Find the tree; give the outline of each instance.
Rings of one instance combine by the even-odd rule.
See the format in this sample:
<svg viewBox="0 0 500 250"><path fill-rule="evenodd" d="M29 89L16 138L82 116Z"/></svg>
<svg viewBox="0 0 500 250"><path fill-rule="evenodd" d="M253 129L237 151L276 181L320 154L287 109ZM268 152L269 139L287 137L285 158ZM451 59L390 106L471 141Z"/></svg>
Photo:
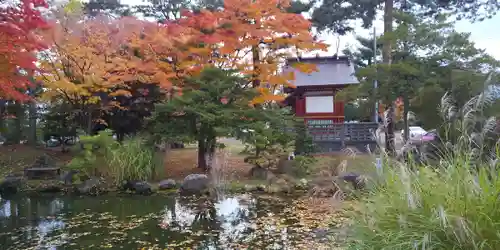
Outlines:
<svg viewBox="0 0 500 250"><path fill-rule="evenodd" d="M275 90L279 90L283 86L291 86L289 81L293 79L293 75L279 75L279 69L283 64L283 59L289 56L295 51L302 51L307 52L319 49L326 49L326 45L316 41L310 32L311 25L302 15L286 12L291 5L286 1L277 2L261 1L248 2L239 0L225 1L224 8L211 11L205 10L184 11L181 16L174 20L164 21L160 24L149 22L142 22L141 36L137 36L133 43L134 49L140 52L143 64L139 66L156 72L152 80L167 90L173 87L183 88L183 78L198 75L203 68L215 66L220 68L236 70L249 77L253 87L258 89L262 95L253 101L258 103L266 101L281 100L282 96L277 95ZM302 71L314 71L314 65L299 64L291 66L298 68ZM248 60L250 54L252 59Z"/></svg>
<svg viewBox="0 0 500 250"><path fill-rule="evenodd" d="M455 14L459 18L466 17L475 20L481 20L492 16L491 12L496 12L500 6L496 1L470 1L462 0L440 1L401 1L389 0L367 1L352 0L347 2L326 0L313 12L312 19L320 31L327 30L335 32L342 35L352 30L352 27L348 25L350 20L361 18L365 28L370 27L376 15L378 7L384 5L383 17L384 23L384 30L382 55L383 63L390 67L392 61L391 50L392 52L393 34L394 4L399 3L401 10L408 11L412 11L427 17L436 17L444 10ZM394 109L393 102L394 98L391 98L386 104L387 111L385 119L386 145L386 149L389 153L394 151Z"/></svg>
<svg viewBox="0 0 500 250"><path fill-rule="evenodd" d="M85 14L91 17L96 17L104 15L115 16L128 16L132 15L132 11L130 7L126 5L121 4L119 0L90 0L90 1L83 3L83 9Z"/></svg>
<svg viewBox="0 0 500 250"><path fill-rule="evenodd" d="M107 109L119 104L113 99L117 96L130 95L127 83L142 77L141 72L137 72L132 64L135 57L125 53L123 46L127 44L129 33L124 31L126 19L114 20L105 16L100 16L86 21L82 14L82 6L77 2L72 2L54 11L55 21L53 27L45 36L54 43L49 50L44 51L41 62L41 67L45 70L39 79L43 81L45 90L42 97L48 100L54 101L61 99L72 106L75 117L88 133L91 133L95 121L100 119Z"/></svg>
<svg viewBox="0 0 500 250"><path fill-rule="evenodd" d="M246 87L248 80L241 77L233 70L225 70L214 68L205 68L199 76L186 79L186 85L190 87L185 89L182 96L176 96L166 102L156 105L153 115L148 125L148 131L152 131L157 140L176 141L198 141L198 167L206 170L210 168L210 162L217 146L217 137L222 136L232 135L254 146L254 155L253 160L262 159L279 145L284 146L294 138L291 134L286 132L286 127L293 128L292 117L281 108L277 109L270 106L252 107L248 103L259 94L255 89Z"/></svg>
<svg viewBox="0 0 500 250"><path fill-rule="evenodd" d="M250 2L238 0L225 1L223 10L215 12L190 13L189 17L197 18L187 24L205 33L200 41L212 48L212 60L217 67L235 69L250 77L253 87L258 89L261 95L253 101L259 103L271 100L281 100L282 96L276 95L275 91L284 86L294 87L289 82L295 77L291 74L282 76L278 71L283 64L284 59L296 53L309 52L317 50L326 50L326 45L317 41L310 31L312 24L301 15L287 12L291 6L289 1L276 2L263 0ZM315 71L314 65L308 65L301 63L290 65L301 71Z"/></svg>
<svg viewBox="0 0 500 250"><path fill-rule="evenodd" d="M319 6L313 9L312 20L319 31L327 31L336 33L343 35L353 30L352 20L361 19L364 28L370 28L381 6L388 3L384 0L369 1L353 0L344 1L328 0L323 0ZM443 13L450 13L458 19L465 18L476 21L480 21L493 16L500 6L496 1L478 1L456 0L407 0L403 1L391 1L394 3L414 13L425 17L429 17L433 18Z"/></svg>
<svg viewBox="0 0 500 250"><path fill-rule="evenodd" d="M36 52L45 48L46 46L36 33L41 29L47 28L47 24L37 8L47 6L44 0L23 0L16 4L3 2L0 8L0 18L2 21L0 25L0 40L1 44L0 49L0 98L19 100L23 101L30 98L24 93L32 83L29 77L38 69L35 63L36 59Z"/></svg>
<svg viewBox="0 0 500 250"><path fill-rule="evenodd" d="M349 48L343 49L343 53L351 59L355 65L355 70L369 66L374 62L375 54L373 50L375 40L372 38L367 38L360 36L356 36L356 40L360 46L355 49ZM377 55L381 55L379 51L382 47L382 43L378 40L376 45L377 51Z"/></svg>
<svg viewBox="0 0 500 250"><path fill-rule="evenodd" d="M392 64L390 68L383 65L365 67L359 69L357 75L363 84L345 91L344 94L352 99L357 98L373 98L373 79L379 79L384 80L379 82L376 98L387 102L392 97L407 97L408 103L403 104L405 112L412 110L423 123L424 127L431 128L439 126L441 122L437 110L440 98L448 91L457 102L456 105L463 106L464 102L482 90L484 81L486 77L485 70L497 67L498 62L481 50L474 47L467 34L456 32L453 28L453 22L448 22L446 16L440 16L436 19L423 19L417 16L398 12L396 17L399 23L393 33L397 42L394 45ZM401 113L401 119L407 117ZM389 74L391 81L386 80Z"/></svg>
<svg viewBox="0 0 500 250"><path fill-rule="evenodd" d="M146 4L134 6L135 12L143 15L146 17L150 17L154 18L159 22L164 22L173 20L181 18L181 11L185 9L191 9L191 1L187 0L168 0L170 1L162 0L159 1L155 0L148 0Z"/></svg>
<svg viewBox="0 0 500 250"><path fill-rule="evenodd" d="M231 133L231 129L243 121L245 110L252 109L248 104L256 93L245 88L243 78L237 76L235 71L229 71L213 68L205 68L199 76L186 79L186 83L189 87L184 90L182 96L176 96L164 103L156 105L150 124L151 131L159 137L171 142L173 140L194 141L198 141L198 166L203 169L208 169L210 166L209 161L212 157L215 151L216 145L216 138L219 136L225 136Z"/></svg>

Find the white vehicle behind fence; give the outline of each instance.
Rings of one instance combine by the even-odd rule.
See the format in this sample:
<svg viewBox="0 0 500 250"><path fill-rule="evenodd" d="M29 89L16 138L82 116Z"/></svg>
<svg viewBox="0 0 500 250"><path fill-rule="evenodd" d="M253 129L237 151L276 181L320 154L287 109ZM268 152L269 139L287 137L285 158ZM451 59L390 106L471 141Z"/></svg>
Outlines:
<svg viewBox="0 0 500 250"><path fill-rule="evenodd" d="M422 139L428 132L422 128L418 126L410 126L408 131L409 133L408 139L410 143L418 143L422 141ZM404 130L405 129L401 130L401 137L404 138Z"/></svg>

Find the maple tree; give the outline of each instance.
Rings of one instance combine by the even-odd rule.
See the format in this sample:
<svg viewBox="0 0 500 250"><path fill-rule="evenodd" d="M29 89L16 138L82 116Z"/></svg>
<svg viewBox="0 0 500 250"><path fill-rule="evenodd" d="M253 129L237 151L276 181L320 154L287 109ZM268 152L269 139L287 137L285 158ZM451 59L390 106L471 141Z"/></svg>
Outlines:
<svg viewBox="0 0 500 250"><path fill-rule="evenodd" d="M276 94L275 90L283 86L294 87L290 82L295 79L293 73L281 74L280 70L283 65L285 58L293 56L294 52L311 52L319 49L326 50L326 44L317 41L310 33L311 23L299 14L285 12L291 3L287 1L263 0L252 1L232 0L225 1L223 10L183 11L181 18L159 24L146 23L140 38L136 39L135 45L143 54L143 60L148 63L143 66L153 68L156 73L156 80L164 87L183 87L183 77L197 75L204 67L211 66L227 69L234 69L247 76L251 76L250 80L253 87L258 89L261 94L252 101L259 103L274 100L282 100L282 96ZM304 72L310 72L315 70L315 66L302 63L298 63L290 66Z"/></svg>
<svg viewBox="0 0 500 250"><path fill-rule="evenodd" d="M77 1L73 1L53 12L54 20L53 27L44 35L52 44L49 50L44 51L41 62L41 67L44 72L38 79L43 81L45 90L42 97L48 100L54 100L61 99L69 103L78 114L80 122L88 125L87 130L91 129L93 121L102 116L93 113L101 113L112 107L118 106L118 102L114 100L118 96L127 96L131 95L127 84L143 76L130 64L136 57L129 55L123 47L127 44L129 34L124 27L129 24L128 19L114 20L104 16L99 16L92 19L85 19L81 12L81 6Z"/></svg>
<svg viewBox="0 0 500 250"><path fill-rule="evenodd" d="M253 101L259 103L271 100L281 100L282 96L276 95L274 91L282 86L289 87L294 87L291 83L294 78L293 72L286 74L280 74L280 70L286 58L317 50L326 50L327 46L323 43L317 41L310 31L312 24L300 14L288 13L286 9L290 7L290 1L261 0L253 1L230 0L225 2L220 25L214 35L219 38L222 44L218 51L226 66L235 67L242 72L252 76L252 84L262 94ZM311 72L316 70L315 65L298 62L291 66L302 72ZM247 59L250 54L252 59Z"/></svg>
<svg viewBox="0 0 500 250"><path fill-rule="evenodd" d="M29 95L24 93L32 84L29 77L35 71L37 71L36 60L36 52L46 47L42 40L37 33L40 29L47 28L47 24L40 12L39 7L47 7L45 0L22 0L17 3L12 3L2 2L0 9L0 46L0 98L22 101L29 99Z"/></svg>

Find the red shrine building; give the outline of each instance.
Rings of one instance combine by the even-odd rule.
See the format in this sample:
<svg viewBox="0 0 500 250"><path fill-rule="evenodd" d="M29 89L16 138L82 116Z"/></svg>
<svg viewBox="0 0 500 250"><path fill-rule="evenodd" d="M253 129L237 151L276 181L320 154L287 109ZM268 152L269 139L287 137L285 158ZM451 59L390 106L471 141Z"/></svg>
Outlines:
<svg viewBox="0 0 500 250"><path fill-rule="evenodd" d="M307 125L326 125L344 123L344 102L336 100L335 96L338 91L347 86L360 83L354 75L354 66L346 56L341 56L321 57L320 56L309 58L293 58L287 60L287 65L284 69L284 72L295 71L295 80L291 82L297 87L295 89L286 87L285 92L289 94L285 100L286 105L291 106L296 116L303 117ZM296 62L311 63L317 66L318 71L310 74L300 72L289 66Z"/></svg>
<svg viewBox="0 0 500 250"><path fill-rule="evenodd" d="M317 66L318 71L309 74L298 71L289 66L284 67L284 72L295 71L295 80L292 82L297 88L288 88L284 90L288 95L285 100L284 104L291 107L296 116L304 118L305 124L308 132L317 148L317 153L337 152L345 148L355 148L360 152L374 151L377 144L374 135L379 124L372 122L345 123L344 102L336 100L336 95L338 91L350 85L360 83L354 75L354 66L346 56L318 57L312 58L298 58L288 59L287 66L297 62L311 63Z"/></svg>

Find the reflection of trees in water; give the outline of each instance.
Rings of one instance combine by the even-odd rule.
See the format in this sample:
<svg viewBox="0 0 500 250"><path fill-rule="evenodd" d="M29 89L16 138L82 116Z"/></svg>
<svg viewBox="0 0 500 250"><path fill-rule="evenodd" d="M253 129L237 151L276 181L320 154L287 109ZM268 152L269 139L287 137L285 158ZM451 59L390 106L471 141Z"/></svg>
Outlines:
<svg viewBox="0 0 500 250"><path fill-rule="evenodd" d="M228 243L236 241L243 240L251 229L251 225L250 220L254 212L252 211L255 200L249 196L241 196L233 198L227 198L220 201L214 201L208 198L179 197L175 203L166 206L160 223L167 225L169 230L179 230L180 233L189 231L191 236L198 235L200 247L208 249L216 248L216 246L227 246Z"/></svg>
<svg viewBox="0 0 500 250"><path fill-rule="evenodd" d="M255 200L248 196L240 196L233 198L229 198L217 204L219 209L218 210L219 219L221 222L221 226L223 230L219 236L219 244L227 246L230 242L238 242L243 240L248 237L252 230L251 225L252 224L250 220L254 208Z"/></svg>
<svg viewBox="0 0 500 250"><path fill-rule="evenodd" d="M168 196L153 196L149 197L139 196L78 198L74 197L65 199L36 197L2 201L0 205L0 233L11 231L9 235L0 236L0 243L15 249L23 249L38 245L42 249L50 248L50 244L56 245L63 244L63 240L75 243L80 247L86 248L92 244L97 245L116 240L126 247L137 249L136 241L128 242L131 237L141 241L153 242L157 239L159 245L192 240L202 249L239 249L233 243L272 241L261 237L263 232L274 232L275 241L282 243L287 240L280 237L288 237L286 233L277 233L273 228L265 228L264 225L273 224L271 220L281 216L279 213L286 204L281 201L276 201L258 198L248 195L243 195L216 201L206 198L199 198ZM119 238L110 231L117 231L124 232L123 238ZM163 229L158 229L158 222L169 224ZM267 217L271 210L278 211L277 215ZM263 224L255 224L259 218L265 218ZM91 231L92 235L82 234ZM127 229L135 224L135 228ZM14 240L11 236L19 237Z"/></svg>
<svg viewBox="0 0 500 250"><path fill-rule="evenodd" d="M64 229L64 222L53 217L60 213L64 208L65 204L61 199L55 198L47 198L41 197L33 198L25 197L6 201L0 208L0 217L1 233L7 233L3 238L3 244L14 246L15 249L25 248L29 246L33 246L37 249L46 249L53 246L47 244L47 240L55 231ZM47 218L40 218L41 215ZM64 234L59 235L64 237Z"/></svg>

